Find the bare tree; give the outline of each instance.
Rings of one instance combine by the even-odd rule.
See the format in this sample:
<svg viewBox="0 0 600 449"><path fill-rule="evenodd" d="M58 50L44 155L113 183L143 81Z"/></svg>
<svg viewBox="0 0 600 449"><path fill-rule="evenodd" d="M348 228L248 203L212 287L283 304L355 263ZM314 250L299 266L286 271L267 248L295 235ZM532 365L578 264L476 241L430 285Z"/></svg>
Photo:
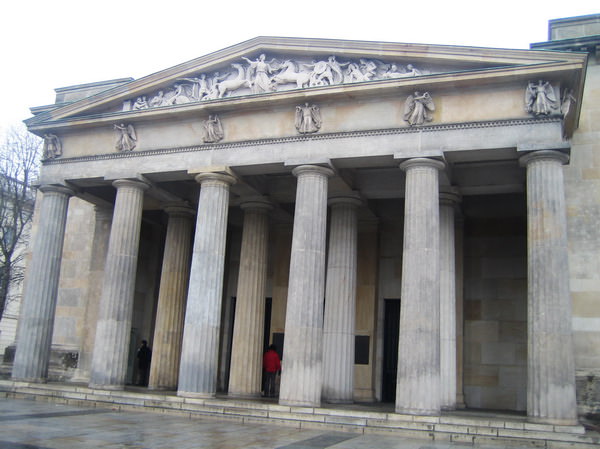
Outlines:
<svg viewBox="0 0 600 449"><path fill-rule="evenodd" d="M0 144L0 320L7 305L15 296L13 292L17 291L24 278L24 265L25 249L28 243L34 206L35 192L32 183L37 178L43 140L28 132L24 127L12 127L6 133L3 140Z"/></svg>

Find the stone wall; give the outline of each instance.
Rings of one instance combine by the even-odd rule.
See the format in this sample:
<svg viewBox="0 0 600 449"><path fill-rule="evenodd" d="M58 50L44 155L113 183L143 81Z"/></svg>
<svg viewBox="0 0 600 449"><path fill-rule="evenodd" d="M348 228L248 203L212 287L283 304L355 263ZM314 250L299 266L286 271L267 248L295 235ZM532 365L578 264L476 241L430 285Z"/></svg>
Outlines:
<svg viewBox="0 0 600 449"><path fill-rule="evenodd" d="M464 392L466 406L472 408L511 410L526 410L527 358L527 309L526 224L524 195L498 195L482 197L466 197L463 202L465 215L464 272Z"/></svg>
<svg viewBox="0 0 600 449"><path fill-rule="evenodd" d="M379 381L375 379L376 347L377 275L377 243L378 239L377 230L377 225L359 223L358 245L357 286L355 334L368 337L369 343L368 364L355 364L354 379L354 399L360 402L375 401L375 383Z"/></svg>
<svg viewBox="0 0 600 449"><path fill-rule="evenodd" d="M88 292L88 278L92 249L92 238L94 227L94 214L93 205L74 197L70 199L63 251L55 322L53 336L53 347L68 350L79 350L84 328L84 317Z"/></svg>
<svg viewBox="0 0 600 449"><path fill-rule="evenodd" d="M600 219L600 66L595 57L590 55L579 127L572 140L571 159L565 170L569 248L570 282L573 311L573 322L578 405L579 413L600 413Z"/></svg>

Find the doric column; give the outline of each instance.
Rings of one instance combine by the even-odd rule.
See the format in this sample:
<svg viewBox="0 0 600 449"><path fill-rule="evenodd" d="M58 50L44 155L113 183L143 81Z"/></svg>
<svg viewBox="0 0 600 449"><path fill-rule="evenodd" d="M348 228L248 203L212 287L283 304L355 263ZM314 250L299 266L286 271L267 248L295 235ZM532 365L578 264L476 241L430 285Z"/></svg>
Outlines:
<svg viewBox="0 0 600 449"><path fill-rule="evenodd" d="M267 272L268 240L269 219L268 213L272 206L265 199L256 199L241 203L241 207L244 211L244 218L236 302L229 384L229 394L236 396L259 396L261 391L263 339L265 312L265 295Z"/></svg>
<svg viewBox="0 0 600 449"><path fill-rule="evenodd" d="M280 404L291 405L319 406L322 392L323 309L325 278L325 254L328 178L333 174L332 170L324 167L306 165L297 167L293 170L293 174L298 178L295 209L285 330L285 343L280 395Z"/></svg>
<svg viewBox="0 0 600 449"><path fill-rule="evenodd" d="M229 198L229 186L237 181L233 175L218 173L200 173L195 178L201 186L197 215L190 278L187 301L179 376L178 396L211 397L215 395L216 391L218 368L218 355L223 283Z"/></svg>
<svg viewBox="0 0 600 449"><path fill-rule="evenodd" d="M88 293L87 295L82 342L79 353L78 364L76 372L71 380L73 382L89 382L92 357L95 339L96 325L98 317L98 311L102 293L102 286L106 257L108 248L113 211L113 207L107 207L95 206L94 211L95 222L92 240L92 250L88 278Z"/></svg>
<svg viewBox="0 0 600 449"><path fill-rule="evenodd" d="M464 391L463 385L464 381L464 334L463 330L464 324L464 216L460 213L455 219L455 249L456 255L455 260L456 282L456 344L457 358L456 407L460 409L465 408Z"/></svg>
<svg viewBox="0 0 600 449"><path fill-rule="evenodd" d="M185 205L169 205L164 209L168 216L167 231L163 258L153 343L153 351L149 382L149 389L176 389L178 376L185 307L190 270L191 242L194 211Z"/></svg>
<svg viewBox="0 0 600 449"><path fill-rule="evenodd" d="M442 191L440 195L440 331L440 373L441 407L446 410L452 410L456 408L457 394L457 370L456 309L455 230L455 207L460 198L454 191Z"/></svg>
<svg viewBox="0 0 600 449"><path fill-rule="evenodd" d="M399 336L399 347L396 401L396 409L397 413L436 415L440 413L440 361L439 300L440 290L439 267L439 241L440 237L439 214L438 171L445 167L442 161L424 158L415 158L404 162L400 166L406 173L403 254L401 296L401 312Z"/></svg>
<svg viewBox="0 0 600 449"><path fill-rule="evenodd" d="M334 403L349 403L353 401L354 381L354 364L357 260L357 207L362 203L357 195L332 197L329 201L331 208L330 226L325 297L323 360L323 400Z"/></svg>
<svg viewBox="0 0 600 449"><path fill-rule="evenodd" d="M39 188L43 193L42 202L39 212L39 223L33 247L31 259L28 269L26 287L22 305L18 330L16 351L12 374L13 379L37 382L45 381L47 377L56 306L60 270L68 204L69 199L73 191L63 186L44 185Z"/></svg>
<svg viewBox="0 0 600 449"><path fill-rule="evenodd" d="M575 392L575 375L572 338L572 319L569 278L565 195L562 165L568 161L568 156L557 151L536 151L523 156L520 161L527 169L528 262L528 417L536 421L559 424L575 424L577 419Z"/></svg>
<svg viewBox="0 0 600 449"><path fill-rule="evenodd" d="M104 272L103 288L99 311L90 380L90 386L94 388L113 389L123 389L127 368L135 283L144 191L149 187L145 182L124 179L114 181L113 185L117 190L109 243Z"/></svg>

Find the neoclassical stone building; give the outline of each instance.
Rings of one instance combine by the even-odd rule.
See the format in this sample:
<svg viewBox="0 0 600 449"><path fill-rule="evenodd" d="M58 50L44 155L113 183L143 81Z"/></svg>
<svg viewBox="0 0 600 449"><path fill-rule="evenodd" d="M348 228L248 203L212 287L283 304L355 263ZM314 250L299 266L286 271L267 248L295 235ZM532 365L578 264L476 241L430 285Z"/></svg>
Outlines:
<svg viewBox="0 0 600 449"><path fill-rule="evenodd" d="M221 391L235 398L261 395L261 356L266 344L275 342L284 355L278 402L285 405L317 406L322 402L394 402L397 413L431 415L459 407L523 411L534 421L568 425L596 407L600 361L600 168L597 47L600 42L599 16L552 21L550 41L524 50L371 42L259 37L148 76L58 89L56 105L34 108L28 130L46 139L33 243L12 371L13 380L46 381L51 351L66 354L73 363L67 377L98 389L117 390L136 380L135 348L146 338L153 350L148 388L171 390L184 397L210 397Z"/></svg>

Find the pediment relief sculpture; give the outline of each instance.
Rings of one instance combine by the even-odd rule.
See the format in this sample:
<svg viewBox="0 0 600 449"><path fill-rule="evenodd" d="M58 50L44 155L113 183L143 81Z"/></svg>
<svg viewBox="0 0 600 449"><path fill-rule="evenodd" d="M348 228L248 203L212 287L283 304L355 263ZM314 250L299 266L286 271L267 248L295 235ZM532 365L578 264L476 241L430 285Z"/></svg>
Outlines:
<svg viewBox="0 0 600 449"><path fill-rule="evenodd" d="M60 139L54 134L44 134L43 139L44 139L43 150L43 159L54 159L60 157L62 154L62 145Z"/></svg>
<svg viewBox="0 0 600 449"><path fill-rule="evenodd" d="M137 137L134 126L132 124L128 124L121 123L113 125L117 135L115 146L116 150L120 152L125 152L132 151L136 147L137 141Z"/></svg>
<svg viewBox="0 0 600 449"><path fill-rule="evenodd" d="M435 105L428 91L423 93L417 91L413 94L409 95L405 101L403 119L408 122L410 126L419 125L432 121L433 117L433 112L435 109Z"/></svg>
<svg viewBox="0 0 600 449"><path fill-rule="evenodd" d="M380 60L363 58L339 61L334 54L324 59L289 59L269 58L263 53L255 60L243 56L240 62L231 63L231 69L224 72L199 73L192 76L178 79L170 86L123 102L123 111L141 110L172 105L198 102L251 94L258 94L288 90L363 82L415 77L430 73L418 69L412 64L403 65L395 62L385 62Z"/></svg>

